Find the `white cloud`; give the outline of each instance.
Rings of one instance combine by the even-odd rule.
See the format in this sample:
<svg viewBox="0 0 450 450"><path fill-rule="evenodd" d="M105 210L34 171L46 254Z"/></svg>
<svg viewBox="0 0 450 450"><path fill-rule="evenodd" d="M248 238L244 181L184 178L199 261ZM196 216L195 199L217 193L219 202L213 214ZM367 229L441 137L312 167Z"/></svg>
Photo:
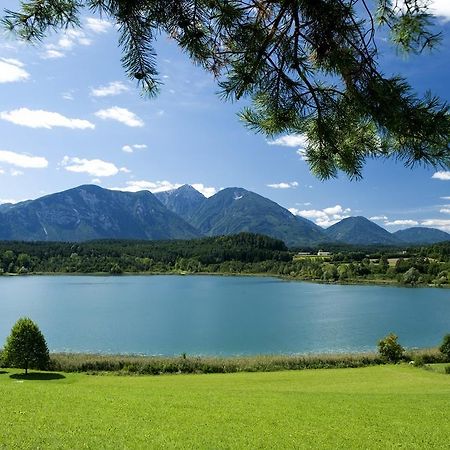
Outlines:
<svg viewBox="0 0 450 450"><path fill-rule="evenodd" d="M15 59L0 58L0 83L5 83L23 81L29 79L30 75L23 67L24 67L23 63Z"/></svg>
<svg viewBox="0 0 450 450"><path fill-rule="evenodd" d="M433 14L442 18L446 21L450 21L450 2L447 0L432 0L430 6L430 12Z"/></svg>
<svg viewBox="0 0 450 450"><path fill-rule="evenodd" d="M122 82L118 81L113 81L106 85L91 89L91 96L97 97L101 97L112 96L118 95L129 90L129 87Z"/></svg>
<svg viewBox="0 0 450 450"><path fill-rule="evenodd" d="M90 17L86 19L86 28L95 33L99 34L108 32L112 27L112 23L106 20Z"/></svg>
<svg viewBox="0 0 450 450"><path fill-rule="evenodd" d="M122 146L122 151L126 152L127 153L133 153L134 149L140 150L148 148L146 144L139 144L127 145L129 144Z"/></svg>
<svg viewBox="0 0 450 450"><path fill-rule="evenodd" d="M299 183L295 181L293 182L284 182L271 184L267 184L267 188L268 187L276 189L286 189L298 187Z"/></svg>
<svg viewBox="0 0 450 450"><path fill-rule="evenodd" d="M127 181L125 187L116 187L110 189L131 192L136 192L144 190L147 190L153 193L176 189L182 186L182 184L176 183L172 183L166 180L153 182L144 180L135 180L131 181Z"/></svg>
<svg viewBox="0 0 450 450"><path fill-rule="evenodd" d="M72 50L75 46L79 45L84 46L88 46L92 44L92 40L88 38L84 32L80 30L72 29L67 29L62 36L58 39L56 43L52 44L47 44L45 47L45 51L41 55L41 59L55 59L62 58L66 56L66 51Z"/></svg>
<svg viewBox="0 0 450 450"><path fill-rule="evenodd" d="M12 123L32 128L42 128L51 129L54 127L61 127L75 129L94 129L95 125L86 120L68 118L58 113L41 110L31 110L27 108L21 108L14 110L0 112L0 118Z"/></svg>
<svg viewBox="0 0 450 450"><path fill-rule="evenodd" d="M384 216L373 216L369 218L369 220L374 221L387 221L388 219L388 217L383 215Z"/></svg>
<svg viewBox="0 0 450 450"><path fill-rule="evenodd" d="M450 214L450 209L448 208L441 208L439 212L447 214Z"/></svg>
<svg viewBox="0 0 450 450"><path fill-rule="evenodd" d="M437 179L446 181L450 180L450 171L437 171L439 172L435 172L432 176L433 179Z"/></svg>
<svg viewBox="0 0 450 450"><path fill-rule="evenodd" d="M119 170L120 172L125 173L131 173L131 170L125 167L121 167Z"/></svg>
<svg viewBox="0 0 450 450"><path fill-rule="evenodd" d="M450 200L450 196L443 196L445 197L440 197L441 199L446 200Z"/></svg>
<svg viewBox="0 0 450 450"><path fill-rule="evenodd" d="M10 199L6 199L0 198L0 204L13 204L18 203L23 200Z"/></svg>
<svg viewBox="0 0 450 450"><path fill-rule="evenodd" d="M214 187L208 187L201 183L195 183L190 185L192 186L192 187L204 195L204 196L209 198L210 197L217 193L217 189Z"/></svg>
<svg viewBox="0 0 450 450"><path fill-rule="evenodd" d="M184 184L180 183L173 183L166 180L160 181L134 180L130 181L127 181L125 186L121 187L114 187L110 189L128 192L136 192L144 190L147 190L154 193L162 192L179 188ZM217 189L213 187L208 187L201 183L194 183L190 185L208 198L213 195L217 192Z"/></svg>
<svg viewBox="0 0 450 450"><path fill-rule="evenodd" d="M0 162L23 168L44 168L48 167L48 161L43 157L34 156L26 154L22 154L6 150L0 150Z"/></svg>
<svg viewBox="0 0 450 450"><path fill-rule="evenodd" d="M421 225L424 226L437 228L446 231L450 231L450 220L444 219L428 219L421 222Z"/></svg>
<svg viewBox="0 0 450 450"><path fill-rule="evenodd" d="M24 172L20 170L15 169L11 169L10 171L10 175L13 176L19 176L24 175Z"/></svg>
<svg viewBox="0 0 450 450"><path fill-rule="evenodd" d="M5 170L1 168L0 169L0 175L1 175L5 174Z"/></svg>
<svg viewBox="0 0 450 450"><path fill-rule="evenodd" d="M18 67L25 67L25 64L20 61L20 60L13 58L0 58L0 60L6 63L14 65Z"/></svg>
<svg viewBox="0 0 450 450"><path fill-rule="evenodd" d="M102 180L98 178L95 178L90 181L94 184L101 184L102 182Z"/></svg>
<svg viewBox="0 0 450 450"><path fill-rule="evenodd" d="M303 148L307 146L307 140L306 135L302 134L291 134L289 135L285 135L273 140L266 142L270 145L284 146L291 147L298 147Z"/></svg>
<svg viewBox="0 0 450 450"><path fill-rule="evenodd" d="M119 169L115 164L98 159L94 159L90 160L82 158L65 156L61 162L61 166L65 168L65 170L72 172L79 173L86 173L92 176L97 177L107 177L116 175L123 169Z"/></svg>
<svg viewBox="0 0 450 450"><path fill-rule="evenodd" d="M68 92L63 92L61 95L64 100L70 100L70 101L74 100L73 91L66 91Z"/></svg>
<svg viewBox="0 0 450 450"><path fill-rule="evenodd" d="M291 134L289 135L285 135L271 141L267 141L268 145L273 145L289 147L296 147L298 148L296 152L302 160L307 161L306 153L306 149L308 142L307 138L305 134Z"/></svg>
<svg viewBox="0 0 450 450"><path fill-rule="evenodd" d="M65 57L65 54L62 52L58 50L52 49L47 48L45 52L41 54L41 58L44 59L57 59Z"/></svg>
<svg viewBox="0 0 450 450"><path fill-rule="evenodd" d="M292 214L300 216L309 219L313 221L318 225L325 228L330 226L349 216L351 212L351 208L344 208L340 205L335 205L335 206L322 209L323 210L300 210L296 208L290 208L289 210Z"/></svg>
<svg viewBox="0 0 450 450"><path fill-rule="evenodd" d="M415 226L419 225L419 222L415 220L409 219L403 219L399 220L387 221L384 223L384 225L389 226Z"/></svg>
<svg viewBox="0 0 450 450"><path fill-rule="evenodd" d="M301 160L305 161L309 161L308 160L306 153L306 149L304 148L299 148L296 152L299 156Z"/></svg>
<svg viewBox="0 0 450 450"><path fill-rule="evenodd" d="M144 127L144 122L137 115L125 108L115 106L110 108L97 111L95 114L98 117L104 120L110 119L117 121L126 125L130 127Z"/></svg>

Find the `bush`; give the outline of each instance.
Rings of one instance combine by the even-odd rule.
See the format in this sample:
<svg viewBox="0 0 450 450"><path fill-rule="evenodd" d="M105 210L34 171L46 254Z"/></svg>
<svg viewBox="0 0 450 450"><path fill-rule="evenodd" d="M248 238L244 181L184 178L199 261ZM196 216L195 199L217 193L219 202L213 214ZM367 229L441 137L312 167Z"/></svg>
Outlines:
<svg viewBox="0 0 450 450"><path fill-rule="evenodd" d="M382 339L378 342L378 348L379 352L383 359L390 362L399 362L402 358L404 354L404 349L398 342L398 336L392 333L391 333Z"/></svg>
<svg viewBox="0 0 450 450"><path fill-rule="evenodd" d="M45 339L38 327L30 318L20 318L13 327L10 335L7 339L3 354L5 367L15 367L24 369L26 375L29 369L37 369L44 370L48 368L50 360L49 353Z"/></svg>
<svg viewBox="0 0 450 450"><path fill-rule="evenodd" d="M450 374L450 365L449 365L445 367L445 372L446 374Z"/></svg>
<svg viewBox="0 0 450 450"><path fill-rule="evenodd" d="M443 339L443 341L440 347L439 348L440 352L446 356L447 361L450 361L450 334L446 334Z"/></svg>

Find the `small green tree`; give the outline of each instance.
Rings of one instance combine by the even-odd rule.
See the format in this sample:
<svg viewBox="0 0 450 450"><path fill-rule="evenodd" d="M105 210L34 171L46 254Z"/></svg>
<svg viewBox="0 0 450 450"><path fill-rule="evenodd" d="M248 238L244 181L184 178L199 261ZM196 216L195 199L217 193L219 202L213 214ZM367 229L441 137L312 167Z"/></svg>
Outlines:
<svg viewBox="0 0 450 450"><path fill-rule="evenodd" d="M400 361L403 356L404 352L404 348L398 343L398 336L392 333L391 333L382 339L378 342L378 349L381 356L386 360L390 362L396 362Z"/></svg>
<svg viewBox="0 0 450 450"><path fill-rule="evenodd" d="M49 362L49 351L44 337L38 326L29 318L25 317L19 319L12 328L11 333L7 339L3 354L5 367L16 367L24 369L26 375L29 369L37 369L44 370L48 368Z"/></svg>
<svg viewBox="0 0 450 450"><path fill-rule="evenodd" d="M440 347L439 348L440 352L444 354L449 362L450 360L450 333L444 336L443 341Z"/></svg>

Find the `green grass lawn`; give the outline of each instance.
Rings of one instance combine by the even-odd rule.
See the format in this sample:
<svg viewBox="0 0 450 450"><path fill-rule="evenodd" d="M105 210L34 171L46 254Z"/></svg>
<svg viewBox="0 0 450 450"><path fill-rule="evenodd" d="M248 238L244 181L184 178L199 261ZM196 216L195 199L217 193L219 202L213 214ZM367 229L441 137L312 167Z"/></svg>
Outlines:
<svg viewBox="0 0 450 450"><path fill-rule="evenodd" d="M396 366L380 366L355 369L341 369L207 375L141 376L92 376L81 374L62 374L65 378L45 380L27 380L11 378L18 371L8 370L0 375L0 448L198 448L207 449L230 448L242 449L271 448L406 448L411 449L450 448L450 376L406 365Z"/></svg>

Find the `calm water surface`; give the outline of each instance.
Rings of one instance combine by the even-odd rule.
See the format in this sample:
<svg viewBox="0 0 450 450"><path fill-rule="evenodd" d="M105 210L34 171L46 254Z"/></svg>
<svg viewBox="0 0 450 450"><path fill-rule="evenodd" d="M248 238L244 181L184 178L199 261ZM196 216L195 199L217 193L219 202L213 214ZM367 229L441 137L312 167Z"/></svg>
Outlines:
<svg viewBox="0 0 450 450"><path fill-rule="evenodd" d="M25 315L38 322L52 351L160 354L236 355L244 354L366 351L374 349L379 338L392 331L399 335L401 343L408 347L424 347L438 345L444 334L450 332L450 290L427 288L402 288L392 287L324 285L301 282L289 282L271 278L203 276L133 276L111 277L71 276L32 276L28 277L0 277L0 346L9 333L11 327L18 318Z"/></svg>

